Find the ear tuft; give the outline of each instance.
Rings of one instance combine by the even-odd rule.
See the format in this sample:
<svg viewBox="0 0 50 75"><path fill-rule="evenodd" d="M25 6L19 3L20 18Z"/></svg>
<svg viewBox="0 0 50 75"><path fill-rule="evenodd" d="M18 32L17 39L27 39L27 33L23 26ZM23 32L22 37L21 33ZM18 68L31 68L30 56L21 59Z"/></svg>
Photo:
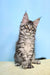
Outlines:
<svg viewBox="0 0 50 75"><path fill-rule="evenodd" d="M38 24L41 18L42 17L39 18L34 21L33 20L33 24L37 27Z"/></svg>
<svg viewBox="0 0 50 75"><path fill-rule="evenodd" d="M28 16L28 15L25 11L25 13L22 20L22 24L24 24L28 22L29 21Z"/></svg>

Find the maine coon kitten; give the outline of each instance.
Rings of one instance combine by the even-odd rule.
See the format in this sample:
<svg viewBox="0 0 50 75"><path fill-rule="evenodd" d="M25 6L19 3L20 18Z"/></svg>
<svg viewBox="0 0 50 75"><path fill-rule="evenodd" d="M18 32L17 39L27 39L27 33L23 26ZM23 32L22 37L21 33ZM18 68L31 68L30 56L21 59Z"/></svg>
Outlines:
<svg viewBox="0 0 50 75"><path fill-rule="evenodd" d="M16 49L14 57L15 61L15 64L18 66L19 65L23 66L21 67L25 69L26 68L32 68L32 66L33 68L32 63L39 64L40 64L40 61L39 60L35 60L35 39L36 29L38 24L40 20L40 18L39 18L34 21L30 21L28 17L28 15L29 14L25 13L22 20L20 27L19 38L16 44Z"/></svg>

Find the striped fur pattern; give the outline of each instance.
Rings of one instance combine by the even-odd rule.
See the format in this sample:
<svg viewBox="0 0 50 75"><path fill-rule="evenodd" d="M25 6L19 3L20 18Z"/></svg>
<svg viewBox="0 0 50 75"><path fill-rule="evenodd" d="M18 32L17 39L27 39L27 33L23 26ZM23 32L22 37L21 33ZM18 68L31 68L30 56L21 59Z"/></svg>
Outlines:
<svg viewBox="0 0 50 75"><path fill-rule="evenodd" d="M34 21L30 21L28 17L28 15L29 14L25 13L22 20L20 27L19 38L16 44L16 49L14 57L15 61L15 63L18 67L20 65L23 66L21 67L25 69L28 68L33 68L32 63L40 64L38 63L40 63L39 60L35 60L35 35L37 26L39 22L40 18L38 18L38 19Z"/></svg>

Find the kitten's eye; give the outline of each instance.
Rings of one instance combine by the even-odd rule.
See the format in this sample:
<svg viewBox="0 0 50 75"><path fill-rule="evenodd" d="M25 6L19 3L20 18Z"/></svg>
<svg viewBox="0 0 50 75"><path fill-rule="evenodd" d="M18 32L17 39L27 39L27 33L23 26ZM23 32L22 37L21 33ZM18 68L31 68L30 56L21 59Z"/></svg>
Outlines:
<svg viewBox="0 0 50 75"><path fill-rule="evenodd" d="M25 27L28 28L27 24Z"/></svg>

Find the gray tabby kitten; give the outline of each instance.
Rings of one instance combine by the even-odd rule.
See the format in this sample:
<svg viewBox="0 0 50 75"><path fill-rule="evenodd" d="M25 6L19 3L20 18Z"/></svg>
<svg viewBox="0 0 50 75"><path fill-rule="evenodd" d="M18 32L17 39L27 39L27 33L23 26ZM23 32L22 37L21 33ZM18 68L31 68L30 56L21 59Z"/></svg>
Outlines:
<svg viewBox="0 0 50 75"><path fill-rule="evenodd" d="M20 26L19 38L16 44L16 49L14 57L15 61L15 63L18 67L20 65L23 66L21 67L25 69L28 68L33 68L32 63L36 64L40 64L40 61L35 59L35 39L36 29L40 19L39 17L38 19L34 21L30 21L28 17L28 15L26 12L23 17L23 19Z"/></svg>

